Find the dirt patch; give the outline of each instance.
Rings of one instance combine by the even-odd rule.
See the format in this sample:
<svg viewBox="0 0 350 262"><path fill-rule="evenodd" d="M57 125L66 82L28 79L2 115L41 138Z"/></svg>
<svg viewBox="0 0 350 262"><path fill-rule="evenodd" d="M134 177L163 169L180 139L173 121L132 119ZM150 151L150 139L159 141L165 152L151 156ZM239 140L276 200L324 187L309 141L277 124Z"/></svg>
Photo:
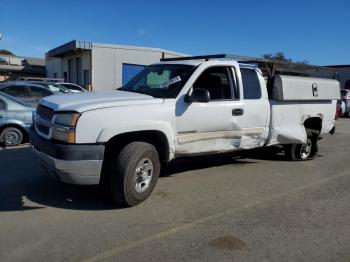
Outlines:
<svg viewBox="0 0 350 262"><path fill-rule="evenodd" d="M240 250L244 248L245 244L245 242L233 236L224 236L222 237L216 238L210 241L209 244L212 247L223 250Z"/></svg>

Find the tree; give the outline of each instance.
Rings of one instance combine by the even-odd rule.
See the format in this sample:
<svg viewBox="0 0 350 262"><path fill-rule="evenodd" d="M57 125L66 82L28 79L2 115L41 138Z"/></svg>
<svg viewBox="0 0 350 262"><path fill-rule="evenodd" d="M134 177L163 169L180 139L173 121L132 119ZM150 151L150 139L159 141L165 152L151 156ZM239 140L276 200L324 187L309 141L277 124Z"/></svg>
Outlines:
<svg viewBox="0 0 350 262"><path fill-rule="evenodd" d="M307 64L310 63L306 60L300 61L293 61L292 59L288 58L285 57L284 52L277 52L274 54L264 54L262 57L269 60L281 61L297 63L302 64Z"/></svg>
<svg viewBox="0 0 350 262"><path fill-rule="evenodd" d="M0 54L7 55L13 55L14 57L14 55L11 51L3 49L0 49Z"/></svg>

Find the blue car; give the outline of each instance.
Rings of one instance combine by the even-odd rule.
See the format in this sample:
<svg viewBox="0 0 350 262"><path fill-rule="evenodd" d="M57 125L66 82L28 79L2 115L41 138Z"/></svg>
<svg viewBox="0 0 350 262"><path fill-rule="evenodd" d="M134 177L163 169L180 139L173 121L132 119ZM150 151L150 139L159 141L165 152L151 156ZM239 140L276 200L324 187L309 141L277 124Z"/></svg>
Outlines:
<svg viewBox="0 0 350 262"><path fill-rule="evenodd" d="M0 92L0 144L7 146L13 146L18 145L28 140L28 133L30 128L32 124L32 112L35 111L35 105L31 104L27 104L17 99L2 92Z"/></svg>

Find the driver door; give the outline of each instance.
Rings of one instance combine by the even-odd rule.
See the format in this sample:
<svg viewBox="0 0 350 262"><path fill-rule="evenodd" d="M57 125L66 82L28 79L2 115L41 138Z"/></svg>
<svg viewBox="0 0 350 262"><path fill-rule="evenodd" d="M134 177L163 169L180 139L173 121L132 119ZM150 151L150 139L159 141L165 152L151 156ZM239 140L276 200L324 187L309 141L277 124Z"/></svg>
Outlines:
<svg viewBox="0 0 350 262"><path fill-rule="evenodd" d="M182 155L202 153L219 152L231 151L239 148L242 134L243 112L243 104L239 97L238 86L235 80L234 68L227 66L216 66L205 69L194 83L192 89L200 88L208 91L210 95L210 100L206 103L195 102L189 103L185 102L183 98L179 100L176 106L176 118L175 122L176 138L176 153Z"/></svg>

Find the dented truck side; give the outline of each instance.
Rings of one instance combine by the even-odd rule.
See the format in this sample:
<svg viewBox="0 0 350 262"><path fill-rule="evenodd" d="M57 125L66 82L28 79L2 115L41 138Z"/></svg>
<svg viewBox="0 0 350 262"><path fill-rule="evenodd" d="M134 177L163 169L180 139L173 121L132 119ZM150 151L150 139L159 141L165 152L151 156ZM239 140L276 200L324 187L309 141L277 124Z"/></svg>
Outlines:
<svg viewBox="0 0 350 262"><path fill-rule="evenodd" d="M178 157L204 154L229 152L275 145L282 145L291 160L311 160L317 152L317 142L321 136L331 132L335 123L336 99L340 97L338 80L297 76L276 75L270 87L266 87L266 79L259 68L253 65L229 61L210 60L206 61L192 60L190 61L170 61L149 66L126 85L119 90L107 93L84 93L44 98L39 104L31 134L31 142L34 150L48 172L61 181L74 184L103 184L109 188L114 199L123 205L134 206L146 199L151 193L157 181L161 166Z"/></svg>

